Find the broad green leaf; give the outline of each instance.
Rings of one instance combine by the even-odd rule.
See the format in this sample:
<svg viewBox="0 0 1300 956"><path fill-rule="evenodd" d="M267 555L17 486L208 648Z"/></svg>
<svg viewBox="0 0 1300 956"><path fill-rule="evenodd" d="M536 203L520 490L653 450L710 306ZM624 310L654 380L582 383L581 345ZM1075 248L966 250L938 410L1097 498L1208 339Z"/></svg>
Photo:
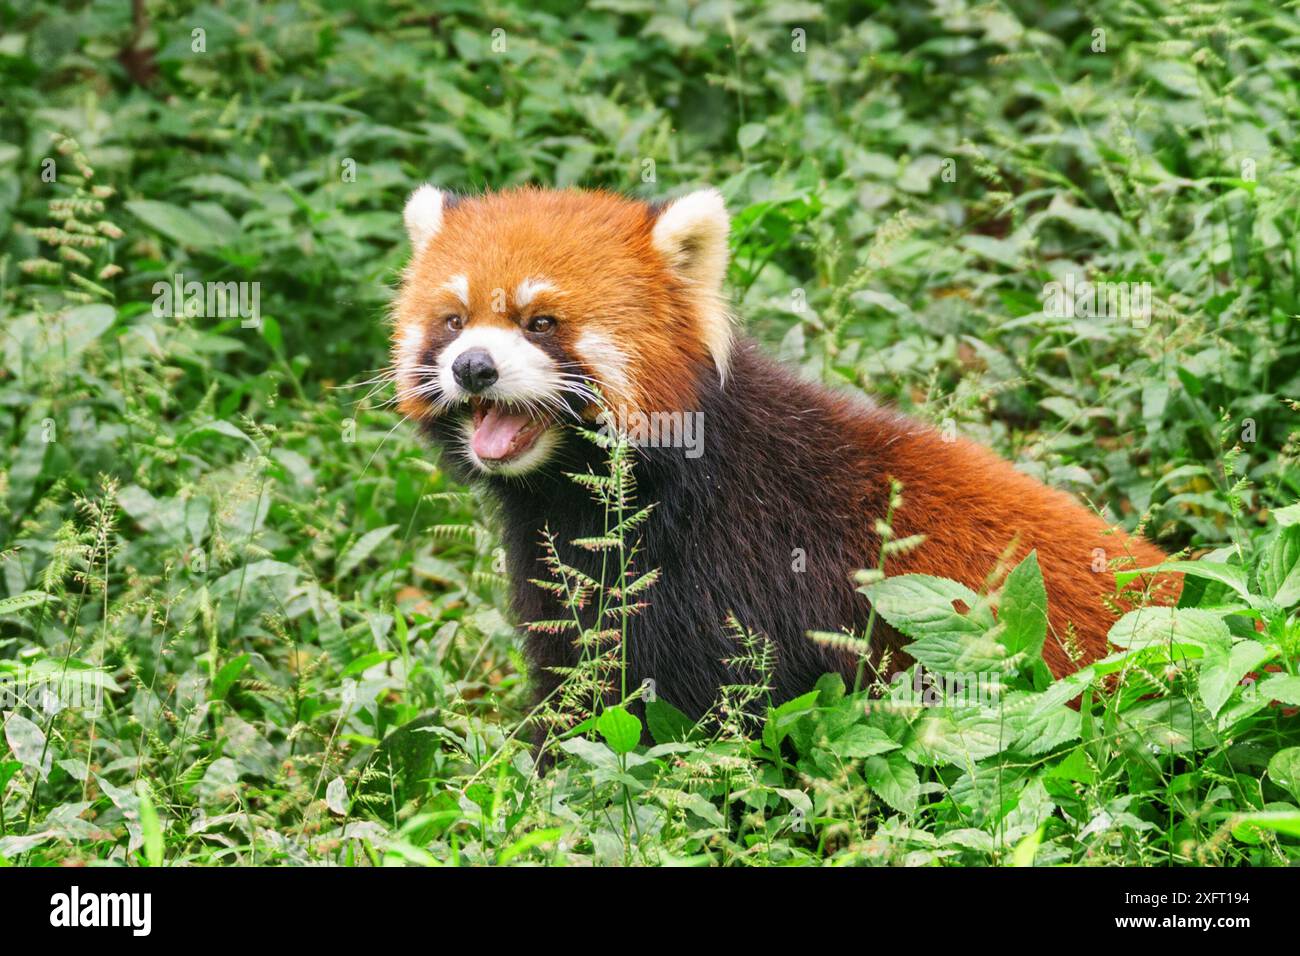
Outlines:
<svg viewBox="0 0 1300 956"><path fill-rule="evenodd" d="M892 626L904 634L917 639L929 636L965 635L980 636L989 628L992 619L978 620L954 609L953 601L963 602L969 610L983 605L983 600L972 590L956 582L921 574L908 574L888 578L862 588L875 610Z"/></svg>
<svg viewBox="0 0 1300 956"><path fill-rule="evenodd" d="M672 796L676 804L688 810L715 827L725 827L725 819L717 806L701 794L688 791L684 792L679 791Z"/></svg>
<svg viewBox="0 0 1300 956"><path fill-rule="evenodd" d="M742 150L747 150L758 144L765 136L767 131L765 126L761 123L747 123L739 128L737 135L738 144Z"/></svg>
<svg viewBox="0 0 1300 956"><path fill-rule="evenodd" d="M1275 753L1269 761L1267 771L1270 778L1279 786L1289 791L1293 798L1300 802L1300 747L1288 747Z"/></svg>
<svg viewBox="0 0 1300 956"><path fill-rule="evenodd" d="M1293 706L1300 706L1300 677L1282 674L1275 674L1267 677L1258 684L1258 693L1268 700L1275 700Z"/></svg>
<svg viewBox="0 0 1300 956"><path fill-rule="evenodd" d="M70 358L86 349L112 327L117 317L117 312L113 307L102 303L94 303L76 307L67 311L56 319L56 327L60 336L60 351L65 357Z"/></svg>
<svg viewBox="0 0 1300 956"><path fill-rule="evenodd" d="M690 740L695 735L695 722L671 704L661 698L657 698L653 701L647 701L645 705L646 722L655 741L660 744Z"/></svg>
<svg viewBox="0 0 1300 956"><path fill-rule="evenodd" d="M396 653L384 651L376 651L364 655L350 662L340 673L340 678L354 677L379 664L398 657Z"/></svg>
<svg viewBox="0 0 1300 956"><path fill-rule="evenodd" d="M327 808L333 813L340 816L348 816L347 786L342 777L335 777L327 784L325 798Z"/></svg>
<svg viewBox="0 0 1300 956"><path fill-rule="evenodd" d="M17 712L12 712L4 720L4 730L6 739L16 759L25 766L36 770L43 780L48 777L52 764L53 748L46 746L46 736L39 726Z"/></svg>
<svg viewBox="0 0 1300 956"><path fill-rule="evenodd" d="M1207 655L1202 662L1199 674L1198 690L1201 698L1212 716L1216 716L1245 675L1255 670L1275 653L1274 649L1253 640L1235 642L1228 654L1217 651Z"/></svg>
<svg viewBox="0 0 1300 956"><path fill-rule="evenodd" d="M1116 573L1117 584L1122 587L1138 577L1163 572L1177 572L1219 582L1226 585L1242 597L1249 597L1249 587L1246 572L1240 566L1208 561L1170 561L1161 564L1141 569L1121 571Z"/></svg>
<svg viewBox="0 0 1300 956"><path fill-rule="evenodd" d="M1012 865L1016 867L1028 867L1033 866L1035 856L1041 844L1044 833L1044 828L1040 826L1021 840L1017 845L1012 854Z"/></svg>
<svg viewBox="0 0 1300 956"><path fill-rule="evenodd" d="M1232 819L1231 829L1234 837L1250 844L1259 844L1262 839L1262 830L1283 834L1292 837L1300 837L1300 812L1284 811L1259 811L1240 815Z"/></svg>
<svg viewBox="0 0 1300 956"><path fill-rule="evenodd" d="M631 752L640 742L642 726L641 721L622 706L614 706L604 710L596 721L596 728L613 752L620 755Z"/></svg>
<svg viewBox="0 0 1300 956"><path fill-rule="evenodd" d="M133 200L125 203L125 208L152 229L182 246L195 249L205 249L219 246L233 237L219 233L209 218L170 203L152 200Z"/></svg>
<svg viewBox="0 0 1300 956"><path fill-rule="evenodd" d="M1049 708L1031 707L1016 723L1019 733L1008 748L1032 756L1047 752L1069 741L1077 739L1081 736L1082 717L1078 711L1066 706L1056 706Z"/></svg>
<svg viewBox="0 0 1300 956"><path fill-rule="evenodd" d="M804 714L816 708L819 691L815 690L783 703L770 710L764 725L762 738L764 746L771 752L775 753L797 720Z"/></svg>
<svg viewBox="0 0 1300 956"><path fill-rule="evenodd" d="M1300 503L1290 505L1276 509L1271 512L1272 517L1281 527L1287 527L1300 526Z"/></svg>
<svg viewBox="0 0 1300 956"><path fill-rule="evenodd" d="M869 786L884 802L897 811L910 814L916 810L920 786L915 768L900 752L896 751L887 754L867 758L863 766L863 774Z"/></svg>
<svg viewBox="0 0 1300 956"><path fill-rule="evenodd" d="M1128 612L1111 627L1108 637L1112 644L1132 650L1149 647L1192 645L1208 652L1217 651L1227 655L1231 646L1231 637L1228 627L1219 616L1200 609L1163 607L1142 608Z"/></svg>
<svg viewBox="0 0 1300 956"><path fill-rule="evenodd" d="M1032 660L1039 658L1047 631L1047 597L1036 551L1032 551L1009 574L1002 590L998 608L998 620L1003 626L998 638L1011 654L1024 653Z"/></svg>
<svg viewBox="0 0 1300 956"><path fill-rule="evenodd" d="M1218 745L1218 739L1213 729L1204 719L1204 713L1186 698L1166 698L1143 703L1131 708L1124 718L1124 729L1139 734L1142 738L1138 744L1148 756L1151 752L1169 753L1186 753L1196 750L1204 750Z"/></svg>
<svg viewBox="0 0 1300 956"><path fill-rule="evenodd" d="M1260 558L1257 574L1260 590L1280 606L1289 607L1300 602L1300 524L1283 528Z"/></svg>
<svg viewBox="0 0 1300 956"><path fill-rule="evenodd" d="M842 758L862 758L874 756L898 749L901 745L889 737L881 729L860 723L849 725L845 731L834 738L827 745L831 752Z"/></svg>
<svg viewBox="0 0 1300 956"><path fill-rule="evenodd" d="M1004 750L1016 737L1016 729L991 708L964 708L928 707L923 709L912 724L912 736L904 748L904 754L913 762L926 765L955 764L964 767Z"/></svg>
<svg viewBox="0 0 1300 956"><path fill-rule="evenodd" d="M959 583L926 575L908 574L885 579L861 588L879 614L900 632L914 638L914 642L905 647L907 653L930 670L942 673L973 673L1005 670L1008 650L997 638L992 614L985 599ZM959 611L953 602L959 602L967 606Z"/></svg>
<svg viewBox="0 0 1300 956"><path fill-rule="evenodd" d="M991 629L977 634L952 632L927 636L905 646L906 652L930 671L943 674L965 674L1002 673L1007 670L1008 651L1005 645L999 642L996 631Z"/></svg>

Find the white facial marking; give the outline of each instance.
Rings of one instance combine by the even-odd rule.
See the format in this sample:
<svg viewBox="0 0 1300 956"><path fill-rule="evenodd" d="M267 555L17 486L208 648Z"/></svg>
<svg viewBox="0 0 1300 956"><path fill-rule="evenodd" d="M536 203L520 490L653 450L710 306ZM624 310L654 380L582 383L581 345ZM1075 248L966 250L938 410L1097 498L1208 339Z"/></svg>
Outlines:
<svg viewBox="0 0 1300 956"><path fill-rule="evenodd" d="M583 333L575 343L575 350L596 375L597 379L609 389L626 398L628 391L629 382L627 370L629 361L627 353L615 344L611 338L602 332L591 330ZM610 399L611 395L605 395L606 400Z"/></svg>
<svg viewBox="0 0 1300 956"><path fill-rule="evenodd" d="M469 305L469 292L468 277L463 274L458 274L450 277L443 287L454 294L467 309Z"/></svg>
<svg viewBox="0 0 1300 956"><path fill-rule="evenodd" d="M514 301L517 308L523 308L529 305L537 294L546 291L555 291L555 285L545 278L534 277L523 280L515 290Z"/></svg>
<svg viewBox="0 0 1300 956"><path fill-rule="evenodd" d="M457 357L470 349L484 347L492 358L498 373L497 381L479 394L490 400L544 403L559 393L557 368L549 356L526 339L519 330L496 327L479 327L465 329L437 358L438 380L443 395L452 401L467 398L468 394L455 381L452 366Z"/></svg>
<svg viewBox="0 0 1300 956"><path fill-rule="evenodd" d="M424 339L424 330L419 324L411 324L402 329L398 337L395 352L395 362L398 373L397 387L400 394L410 392L419 386L419 376L416 368L420 363L420 353Z"/></svg>

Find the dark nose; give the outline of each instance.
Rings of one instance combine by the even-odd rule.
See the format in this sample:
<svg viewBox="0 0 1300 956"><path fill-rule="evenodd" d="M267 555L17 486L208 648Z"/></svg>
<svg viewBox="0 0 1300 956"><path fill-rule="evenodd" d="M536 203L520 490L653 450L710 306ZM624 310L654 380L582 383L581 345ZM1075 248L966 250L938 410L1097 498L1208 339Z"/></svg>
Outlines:
<svg viewBox="0 0 1300 956"><path fill-rule="evenodd" d="M462 353L454 361L452 367L453 376L460 386L471 393L479 393L494 383L498 377L498 372L489 352L483 348L473 348Z"/></svg>

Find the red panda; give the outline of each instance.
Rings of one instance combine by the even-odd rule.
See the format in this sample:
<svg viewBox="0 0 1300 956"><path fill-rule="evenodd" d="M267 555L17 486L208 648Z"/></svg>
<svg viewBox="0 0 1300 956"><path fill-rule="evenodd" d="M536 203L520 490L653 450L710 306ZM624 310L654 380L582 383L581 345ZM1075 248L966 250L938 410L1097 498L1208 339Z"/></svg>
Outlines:
<svg viewBox="0 0 1300 956"><path fill-rule="evenodd" d="M737 333L723 293L730 221L720 193L703 189L659 206L601 191L519 189L459 199L426 184L411 195L403 217L414 250L394 304L393 364L400 408L442 449L444 464L456 477L488 485L498 505L515 615L522 624L568 617L554 594L530 582L544 578L542 532L550 530L566 562L599 579L602 556L566 544L605 533L603 512L565 473L605 470L604 451L571 429L593 426L599 411L621 410L619 421L660 413L695 416L703 430L691 448L639 447L635 467L639 500L657 504L639 531L639 570L660 569L646 608L628 623L629 688L651 678L657 694L696 719L710 710L721 686L743 681L727 662L738 657L728 618L769 640L776 651L771 693L779 701L805 692L827 671L854 678L856 658L805 636L810 630L865 632L871 607L852 579L854 570L876 566L893 480L901 481L903 504L891 520L895 536L924 535L921 545L888 559L887 573L918 572L949 577L979 591L999 565L1036 549L1048 596L1050 632L1043 656L1056 676L1105 654L1116 577L1095 558L1129 556L1135 569L1160 563L1166 555L1146 541L1117 532L1061 491L1046 487L985 449L859 399L800 379ZM539 699L547 697L580 658L571 635L533 632L524 639ZM873 646L897 651L903 642L883 621L874 622Z"/></svg>

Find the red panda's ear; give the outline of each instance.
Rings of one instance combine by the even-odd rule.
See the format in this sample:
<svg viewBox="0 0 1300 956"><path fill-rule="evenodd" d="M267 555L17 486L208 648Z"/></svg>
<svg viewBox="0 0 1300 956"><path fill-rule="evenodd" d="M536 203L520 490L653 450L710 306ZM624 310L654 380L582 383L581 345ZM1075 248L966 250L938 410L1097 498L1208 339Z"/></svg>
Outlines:
<svg viewBox="0 0 1300 956"><path fill-rule="evenodd" d="M702 325L701 333L721 376L725 377L732 341L732 321L721 290L728 262L729 218L723 198L716 189L704 189L689 194L666 205L659 214L652 231L652 243L673 272L685 280L694 298Z"/></svg>
<svg viewBox="0 0 1300 956"><path fill-rule="evenodd" d="M403 212L404 222L414 253L419 253L428 242L435 237L442 227L445 202L445 194L435 187L425 184L416 189L408 199Z"/></svg>

